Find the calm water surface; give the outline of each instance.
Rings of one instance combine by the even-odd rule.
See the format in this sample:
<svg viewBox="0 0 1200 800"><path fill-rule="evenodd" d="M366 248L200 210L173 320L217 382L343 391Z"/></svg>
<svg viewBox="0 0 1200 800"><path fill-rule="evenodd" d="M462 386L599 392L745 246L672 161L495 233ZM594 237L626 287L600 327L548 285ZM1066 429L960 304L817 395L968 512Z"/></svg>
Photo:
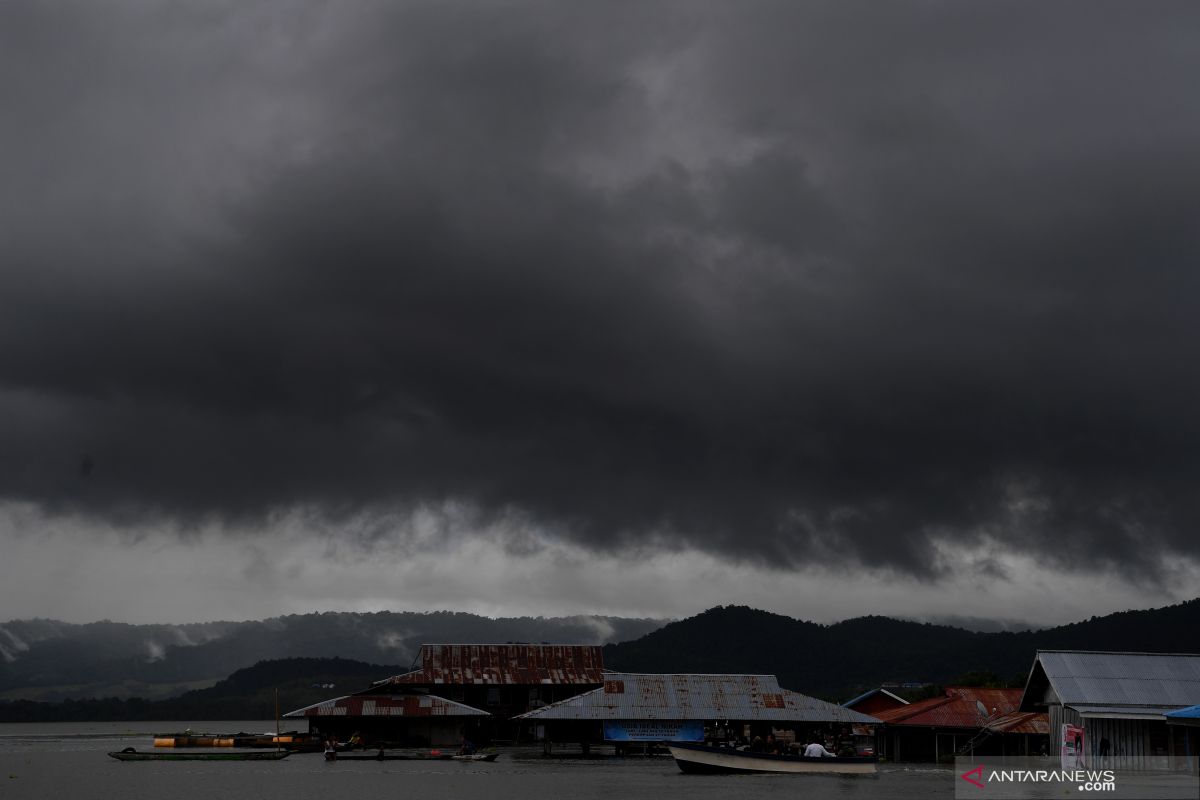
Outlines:
<svg viewBox="0 0 1200 800"><path fill-rule="evenodd" d="M653 800L737 800L745 797L788 798L952 798L954 777L948 769L883 767L877 776L683 776L669 758L584 760L541 758L539 750L505 750L497 761L489 764L407 761L326 763L320 754L295 754L280 762L117 762L105 753L130 746L151 750L151 732L184 730L189 723L123 723L0 724L0 798L81 798L213 800L324 798L340 800L476 798L483 800L583 798L649 798ZM205 722L204 731L269 731L273 722Z"/></svg>

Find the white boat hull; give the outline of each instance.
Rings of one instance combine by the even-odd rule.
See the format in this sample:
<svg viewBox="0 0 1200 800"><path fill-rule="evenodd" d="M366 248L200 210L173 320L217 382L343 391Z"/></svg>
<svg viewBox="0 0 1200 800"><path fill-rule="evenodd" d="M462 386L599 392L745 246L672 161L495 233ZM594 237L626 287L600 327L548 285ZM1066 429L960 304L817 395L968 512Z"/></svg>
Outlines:
<svg viewBox="0 0 1200 800"><path fill-rule="evenodd" d="M669 743L668 747L681 771L703 773L726 772L748 772L850 774L871 774L877 771L877 759L873 757L832 757L810 758L801 756L775 755L736 750L728 748L676 743Z"/></svg>

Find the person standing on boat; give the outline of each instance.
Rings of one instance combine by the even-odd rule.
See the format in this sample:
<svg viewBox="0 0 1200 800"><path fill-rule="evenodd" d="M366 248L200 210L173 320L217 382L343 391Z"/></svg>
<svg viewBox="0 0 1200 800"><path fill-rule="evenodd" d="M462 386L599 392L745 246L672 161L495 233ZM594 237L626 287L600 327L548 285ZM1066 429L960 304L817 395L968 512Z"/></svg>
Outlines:
<svg viewBox="0 0 1200 800"><path fill-rule="evenodd" d="M806 757L834 757L834 754L828 751L821 742L819 737L814 736L812 741L805 749L803 755Z"/></svg>

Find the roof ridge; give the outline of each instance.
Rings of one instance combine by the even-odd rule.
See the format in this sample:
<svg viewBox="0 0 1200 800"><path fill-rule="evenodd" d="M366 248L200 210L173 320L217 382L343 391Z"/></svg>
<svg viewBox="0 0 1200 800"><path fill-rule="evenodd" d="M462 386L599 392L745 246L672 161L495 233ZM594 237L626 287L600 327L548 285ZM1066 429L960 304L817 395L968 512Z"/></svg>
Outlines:
<svg viewBox="0 0 1200 800"><path fill-rule="evenodd" d="M459 642L425 642L420 645L421 648L428 647L500 647L512 646L533 647L572 647L603 648L603 645L582 643L510 642L483 642L479 643Z"/></svg>
<svg viewBox="0 0 1200 800"><path fill-rule="evenodd" d="M855 697L839 704L844 707L848 707L866 698L874 695L878 693L882 693L891 697L899 701L905 705L911 704L911 702L903 698L883 687L879 687L869 690Z"/></svg>
<svg viewBox="0 0 1200 800"><path fill-rule="evenodd" d="M1200 653L1190 653L1131 651L1112 651L1090 650L1066 649L1039 649L1035 652L1039 655L1043 653L1066 653L1090 655L1126 655L1149 656L1176 657L1189 657L1200 658Z"/></svg>
<svg viewBox="0 0 1200 800"><path fill-rule="evenodd" d="M690 672L670 673L640 672L636 672L617 670L609 670L605 669L602 674L609 675L630 675L660 677L685 676L696 677L743 677L772 678L778 681L777 676L772 674L758 673L694 673Z"/></svg>
<svg viewBox="0 0 1200 800"><path fill-rule="evenodd" d="M519 719L528 717L536 712L541 712L545 709L555 708L564 704L570 703L599 692L603 692L603 687L599 687L576 695L546 704L537 708L531 709L521 714L514 716L513 719Z"/></svg>
<svg viewBox="0 0 1200 800"><path fill-rule="evenodd" d="M878 714L888 714L889 720L901 720L911 716L915 716L940 707L954 701L960 700L962 698L946 695L939 697L926 698L914 701L907 705L878 712Z"/></svg>

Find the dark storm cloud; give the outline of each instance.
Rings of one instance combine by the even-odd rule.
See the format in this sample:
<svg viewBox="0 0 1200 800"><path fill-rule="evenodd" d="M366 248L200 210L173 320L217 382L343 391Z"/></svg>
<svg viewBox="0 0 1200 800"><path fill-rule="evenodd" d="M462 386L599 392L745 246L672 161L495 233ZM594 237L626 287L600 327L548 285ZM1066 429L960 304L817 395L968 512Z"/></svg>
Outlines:
<svg viewBox="0 0 1200 800"><path fill-rule="evenodd" d="M940 571L935 542L991 542L1078 566L1152 570L1161 555L1197 555L1197 287L1200 107L1190 86L1200 62L1195 7L1086 4L527 4L162 5L158 8L8 3L0 12L0 171L0 489L8 498L119 518L252 518L299 505L327 517L453 501L522 518L598 548L677 543L779 566L833 558L926 575Z"/></svg>

